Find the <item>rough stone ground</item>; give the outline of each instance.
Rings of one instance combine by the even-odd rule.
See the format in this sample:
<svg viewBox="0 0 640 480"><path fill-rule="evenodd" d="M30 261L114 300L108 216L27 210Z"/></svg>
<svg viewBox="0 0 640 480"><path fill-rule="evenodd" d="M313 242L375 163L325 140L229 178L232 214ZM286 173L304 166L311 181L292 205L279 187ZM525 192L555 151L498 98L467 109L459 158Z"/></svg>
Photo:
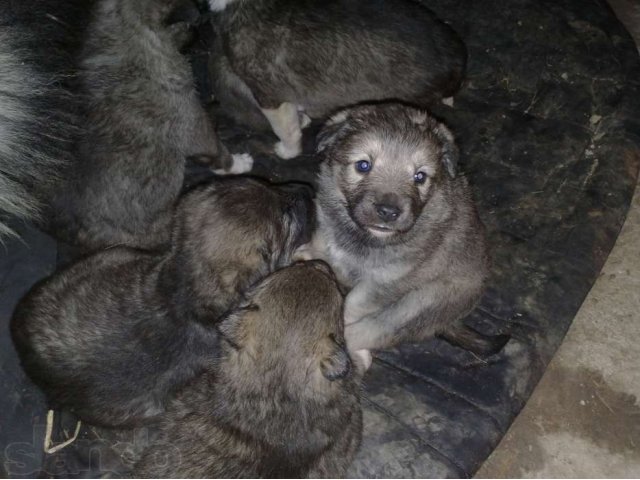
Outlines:
<svg viewBox="0 0 640 480"><path fill-rule="evenodd" d="M476 478L595 478L640 478L640 298L640 188L637 188L630 213L618 241L598 279L575 319L561 346L527 404L497 448L477 474Z"/></svg>
<svg viewBox="0 0 640 480"><path fill-rule="evenodd" d="M637 341L640 337L640 190L638 186L624 227L599 277L575 319L561 346L529 401L495 451L477 473L476 478L503 478L507 477L550 478L602 477L613 478L640 478L640 345ZM624 0L609 0L617 15L640 46L640 3Z"/></svg>

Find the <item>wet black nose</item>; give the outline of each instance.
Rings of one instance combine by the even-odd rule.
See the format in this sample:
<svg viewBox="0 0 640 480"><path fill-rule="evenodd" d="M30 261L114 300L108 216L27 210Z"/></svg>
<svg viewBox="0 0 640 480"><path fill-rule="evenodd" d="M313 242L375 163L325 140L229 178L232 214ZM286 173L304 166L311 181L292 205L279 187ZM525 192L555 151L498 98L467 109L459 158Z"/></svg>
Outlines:
<svg viewBox="0 0 640 480"><path fill-rule="evenodd" d="M378 215L380 219L381 219L385 222L395 222L398 218L402 212L402 210L396 206L387 204L375 204L375 208Z"/></svg>

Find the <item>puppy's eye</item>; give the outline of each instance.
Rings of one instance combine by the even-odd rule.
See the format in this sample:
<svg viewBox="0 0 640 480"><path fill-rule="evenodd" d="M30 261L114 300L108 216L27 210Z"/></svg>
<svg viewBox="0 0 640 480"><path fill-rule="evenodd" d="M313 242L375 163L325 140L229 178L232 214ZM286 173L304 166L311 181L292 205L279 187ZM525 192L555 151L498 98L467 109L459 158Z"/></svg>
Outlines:
<svg viewBox="0 0 640 480"><path fill-rule="evenodd" d="M370 162L366 160L361 160L357 162L356 161L355 167L357 171L361 173L365 173L369 172L372 168L371 162Z"/></svg>
<svg viewBox="0 0 640 480"><path fill-rule="evenodd" d="M416 184L424 184L427 178L427 174L423 172L417 172L414 176L414 180Z"/></svg>

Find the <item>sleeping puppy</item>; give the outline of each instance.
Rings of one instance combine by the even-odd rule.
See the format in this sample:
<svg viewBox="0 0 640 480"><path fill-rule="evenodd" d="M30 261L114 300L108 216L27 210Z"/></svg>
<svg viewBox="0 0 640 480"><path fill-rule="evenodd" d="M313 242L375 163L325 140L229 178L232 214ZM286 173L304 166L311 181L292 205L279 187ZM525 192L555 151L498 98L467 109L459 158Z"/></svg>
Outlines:
<svg viewBox="0 0 640 480"><path fill-rule="evenodd" d="M232 157L218 139L211 120L199 100L188 59L179 52L188 37L188 25L184 21L169 25L175 12L185 0L95 0L79 64L79 88L85 97L84 133L77 147L76 159L70 173L54 198L49 229L60 239L89 251L117 245L145 248L164 246L169 242L171 211L183 185L186 159L191 158L207 163L219 172L238 173L250 170L253 161L247 156Z"/></svg>
<svg viewBox="0 0 640 480"><path fill-rule="evenodd" d="M134 470L134 477L173 478L336 478L344 475L360 444L362 427L362 414L359 399L359 383L363 368L353 365L344 346L342 315L343 299L331 270L324 262L314 261L294 265L272 274L253 291L244 305L220 324L222 343L219 357L210 370L189 384L170 405L161 421L162 439L146 451Z"/></svg>
<svg viewBox="0 0 640 480"><path fill-rule="evenodd" d="M292 158L301 153L301 131L311 118L321 118L343 107L368 101L397 100L424 105L453 95L460 87L466 69L466 48L457 34L426 8L414 0L381 0L374 2L362 0L209 0L211 10L220 12L214 20L221 45L218 49L226 56L226 61L214 60L211 65L219 99L233 99L235 106L242 96L245 100L241 119L251 118L244 111L260 109L281 141L274 147L281 158Z"/></svg>
<svg viewBox="0 0 640 480"><path fill-rule="evenodd" d="M26 373L44 390L54 408L68 408L87 423L114 426L138 423L162 413L167 395L198 374L210 361L217 348L218 338L215 323L242 298L243 291L269 273L290 262L291 253L306 237L312 204L309 190L291 186L277 189L248 178L228 178L196 189L183 197L176 209L171 249L165 253L151 253L124 247L109 249L84 259L37 285L18 305L11 324L13 338Z"/></svg>
<svg viewBox="0 0 640 480"><path fill-rule="evenodd" d="M474 308L482 293L490 266L484 229L478 217L469 186L464 178L456 177L457 148L452 133L424 111L397 104L361 106L338 113L326 125L320 134L318 148L323 156L317 198L318 228L311 246L302 247L302 258L325 258L341 280L350 289L345 306L346 340L351 351L385 348L439 334L475 352L486 354L500 350L509 337L486 338L462 325L460 320Z"/></svg>

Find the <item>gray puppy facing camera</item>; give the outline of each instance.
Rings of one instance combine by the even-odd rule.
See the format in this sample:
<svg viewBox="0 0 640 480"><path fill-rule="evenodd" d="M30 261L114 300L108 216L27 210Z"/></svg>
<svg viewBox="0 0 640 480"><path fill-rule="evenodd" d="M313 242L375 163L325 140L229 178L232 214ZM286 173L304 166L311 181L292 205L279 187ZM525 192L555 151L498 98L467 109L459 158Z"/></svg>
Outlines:
<svg viewBox="0 0 640 480"><path fill-rule="evenodd" d="M26 372L45 393L54 408L67 408L89 423L111 426L135 424L161 413L168 395L201 372L216 353L219 338L214 324L241 300L245 290L271 272L289 263L294 249L308 239L308 223L312 208L310 189L294 186L275 188L249 178L229 178L195 189L182 198L176 210L171 249L164 253L151 253L124 247L108 249L78 262L38 284L18 305L11 323L13 339Z"/></svg>
<svg viewBox="0 0 640 480"><path fill-rule="evenodd" d="M466 49L458 35L424 6L412 0L210 0L211 10L220 12L215 20L221 45L216 52L226 56L224 61L216 60L212 62L219 97L237 107L240 98L246 97L246 109L260 109L281 141L276 146L276 153L283 158L296 157L301 151L301 131L311 118L322 118L340 108L368 101L397 100L424 105L454 94L460 87L466 67ZM243 119L256 117L242 112Z"/></svg>
<svg viewBox="0 0 640 480"><path fill-rule="evenodd" d="M146 451L134 471L134 477L173 478L336 478L344 475L360 444L362 427L362 414L359 399L359 383L363 368L352 363L344 345L342 314L343 299L333 274L325 263L314 261L294 265L274 273L255 288L244 305L222 322L219 327L223 340L219 358L207 372L184 388L168 408L161 421L162 439Z"/></svg>
<svg viewBox="0 0 640 480"><path fill-rule="evenodd" d="M402 342L415 341L437 334L478 353L492 353L502 348L508 336L485 337L461 325L460 320L473 309L482 294L490 266L484 229L478 217L467 180L456 176L457 150L452 133L424 111L396 104L357 107L340 112L330 119L320 134L318 148L323 156L317 198L318 228L311 245L303 248L304 256L324 258L331 265L342 282L351 289L345 305L346 340L351 351L391 347Z"/></svg>

